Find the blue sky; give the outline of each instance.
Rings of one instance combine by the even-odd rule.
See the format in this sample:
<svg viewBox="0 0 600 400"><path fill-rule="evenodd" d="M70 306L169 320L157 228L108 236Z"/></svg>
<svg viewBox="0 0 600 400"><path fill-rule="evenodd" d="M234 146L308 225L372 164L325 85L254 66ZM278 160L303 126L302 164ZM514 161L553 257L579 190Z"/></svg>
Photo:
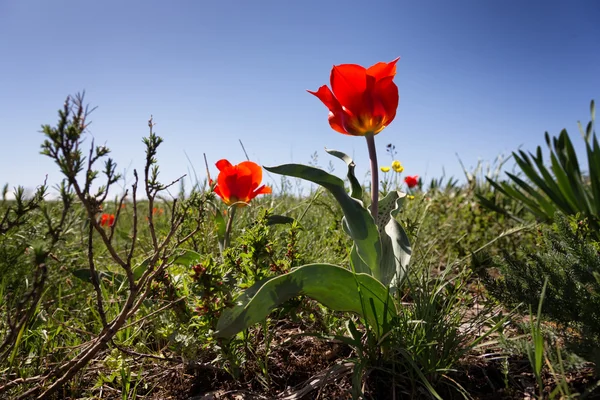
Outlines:
<svg viewBox="0 0 600 400"><path fill-rule="evenodd" d="M441 176L443 166L447 174L463 179L456 152L468 168L520 148L530 151L543 144L543 132L557 133L567 127L576 143L581 144L576 122L588 123L590 99L600 100L600 3L596 0L560 1L514 0L364 1L286 0L158 1L2 0L0 6L0 184L37 186L47 174L50 184L62 179L55 165L39 153L41 124L56 124L58 110L67 95L86 90L86 99L98 109L92 114L90 130L97 143L109 146L120 171L127 169L130 183L133 168L143 169L144 149L141 139L147 132L147 120L152 113L156 123L155 131L166 140L157 154L165 183L195 168L202 180L204 176L203 152L211 164L224 157L235 163L246 159L238 141L242 140L251 159L265 166L293 162L307 163L317 150L321 166L333 161L338 175L344 175L345 165L323 152L324 147L338 149L355 157L360 178L367 172L368 160L365 139L337 134L327 124L327 110L318 99L305 92L326 84L333 64L355 63L367 66L401 56L395 81L401 94L396 120L375 138L381 163L390 163L384 145L394 143L406 172L431 178Z"/></svg>

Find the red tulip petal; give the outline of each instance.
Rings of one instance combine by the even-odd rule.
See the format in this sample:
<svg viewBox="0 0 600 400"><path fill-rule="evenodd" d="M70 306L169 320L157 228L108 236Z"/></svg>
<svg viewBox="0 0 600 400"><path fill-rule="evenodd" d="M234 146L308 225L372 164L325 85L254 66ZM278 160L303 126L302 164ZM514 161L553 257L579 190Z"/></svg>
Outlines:
<svg viewBox="0 0 600 400"><path fill-rule="evenodd" d="M270 194L272 193L272 189L271 187L266 185L263 185L257 189L254 193L255 195L264 194Z"/></svg>
<svg viewBox="0 0 600 400"><path fill-rule="evenodd" d="M377 82L372 92L373 99L377 99L377 105L375 110L374 108L374 114L384 116L384 124L387 126L394 120L399 102L399 95L397 86L393 81L393 77L387 77Z"/></svg>
<svg viewBox="0 0 600 400"><path fill-rule="evenodd" d="M348 134L343 126L343 114L342 107L339 102L331 91L327 85L323 85L315 92L307 91L317 97L326 105L330 112L329 115L329 122L332 128L336 131L344 134Z"/></svg>
<svg viewBox="0 0 600 400"><path fill-rule="evenodd" d="M263 185L260 187L255 191L249 194L249 197L247 201L248 202L254 198L258 195L263 194L268 194L272 193L272 191L270 187L265 185Z"/></svg>
<svg viewBox="0 0 600 400"><path fill-rule="evenodd" d="M262 168L257 164L253 162L249 161L244 161L237 166L247 168L250 172L252 182L250 191L256 189L260 184L262 180Z"/></svg>
<svg viewBox="0 0 600 400"><path fill-rule="evenodd" d="M385 114L384 108L381 105L376 93L375 92L377 81L375 77L367 75L365 80L366 82L366 88L364 93L363 93L361 106L360 110L356 111L357 115L363 118L367 116L374 117L380 117Z"/></svg>
<svg viewBox="0 0 600 400"><path fill-rule="evenodd" d="M331 127L336 131L343 134L349 134L343 125L343 112L341 111L337 113L330 112L329 115L329 122Z"/></svg>
<svg viewBox="0 0 600 400"><path fill-rule="evenodd" d="M352 114L356 115L361 106L362 98L363 94L367 87L366 74L366 68L355 64L341 64L343 65L334 66L331 73L331 88L338 102Z"/></svg>
<svg viewBox="0 0 600 400"><path fill-rule="evenodd" d="M241 164L234 167L235 173L230 176L228 185L231 191L233 197L237 198L236 202L237 201L241 201L248 202L248 197L252 190L253 189L252 184L253 183L252 172L247 166Z"/></svg>
<svg viewBox="0 0 600 400"><path fill-rule="evenodd" d="M386 109L383 105L381 101L377 96L375 92L377 81L375 77L366 75L365 80L366 86L364 92L362 93L353 107L352 111L344 109L344 127L350 135L359 136L364 136L367 132L377 133L381 131L385 126Z"/></svg>
<svg viewBox="0 0 600 400"><path fill-rule="evenodd" d="M222 160L217 161L216 165L220 172L228 168L232 167L232 165L229 161L225 159L220 159Z"/></svg>
<svg viewBox="0 0 600 400"><path fill-rule="evenodd" d="M221 188L221 187L217 185L214 189L215 194L216 194L226 203L228 203L228 197L227 197L222 193Z"/></svg>
<svg viewBox="0 0 600 400"><path fill-rule="evenodd" d="M367 69L367 75L375 77L377 81L386 77L394 77L396 73L396 64L400 57L399 57L389 63L380 62L372 66Z"/></svg>
<svg viewBox="0 0 600 400"><path fill-rule="evenodd" d="M320 99L326 106L331 112L335 113L341 111L342 107L339 102L331 91L327 85L322 85L316 92L308 91L310 93L314 95Z"/></svg>
<svg viewBox="0 0 600 400"><path fill-rule="evenodd" d="M236 169L232 168L220 173L217 180L217 185L215 188L215 192L221 196L226 203L229 203L232 195L232 190L235 184L235 170Z"/></svg>

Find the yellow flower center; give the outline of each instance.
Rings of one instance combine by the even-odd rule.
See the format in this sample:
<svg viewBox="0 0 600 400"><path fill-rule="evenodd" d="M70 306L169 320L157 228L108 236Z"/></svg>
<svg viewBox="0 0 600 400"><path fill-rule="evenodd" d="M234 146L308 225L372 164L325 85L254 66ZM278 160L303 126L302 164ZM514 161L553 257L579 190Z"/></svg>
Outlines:
<svg viewBox="0 0 600 400"><path fill-rule="evenodd" d="M364 136L368 133L378 134L380 132L386 127L385 123L387 122L384 116L379 116L376 117L372 115L361 115L359 116L350 116L344 121L346 130L350 133L356 135Z"/></svg>

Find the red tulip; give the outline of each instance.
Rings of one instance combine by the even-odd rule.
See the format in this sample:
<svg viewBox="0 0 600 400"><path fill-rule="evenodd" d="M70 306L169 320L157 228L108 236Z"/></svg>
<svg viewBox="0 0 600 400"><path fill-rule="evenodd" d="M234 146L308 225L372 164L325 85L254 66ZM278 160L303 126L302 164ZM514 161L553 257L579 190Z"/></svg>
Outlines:
<svg viewBox="0 0 600 400"><path fill-rule="evenodd" d="M271 188L265 185L259 186L262 180L262 168L257 164L250 161L244 161L237 165L232 165L228 160L222 159L217 162L216 165L220 172L217 179L217 183L214 189L215 193L222 198L227 205L231 205L238 202L237 207L246 206L253 198L260 194L268 194L272 192Z"/></svg>
<svg viewBox="0 0 600 400"><path fill-rule="evenodd" d="M165 212L164 211L162 208L154 207L152 211L152 215L161 215Z"/></svg>
<svg viewBox="0 0 600 400"><path fill-rule="evenodd" d="M345 64L334 66L331 72L331 89L325 85L320 87L317 92L307 91L320 99L329 109L329 123L334 130L343 134L355 136L364 136L369 133L376 134L382 131L395 118L399 100L398 88L393 81L396 71L397 58L389 63L381 62L367 68L354 64Z"/></svg>
<svg viewBox="0 0 600 400"><path fill-rule="evenodd" d="M114 224L115 216L116 215L112 214L103 213L101 216L100 221L100 225L103 226L111 226Z"/></svg>
<svg viewBox="0 0 600 400"><path fill-rule="evenodd" d="M406 176L404 180L408 187L409 188L413 188L418 185L418 175L413 175L415 176Z"/></svg>

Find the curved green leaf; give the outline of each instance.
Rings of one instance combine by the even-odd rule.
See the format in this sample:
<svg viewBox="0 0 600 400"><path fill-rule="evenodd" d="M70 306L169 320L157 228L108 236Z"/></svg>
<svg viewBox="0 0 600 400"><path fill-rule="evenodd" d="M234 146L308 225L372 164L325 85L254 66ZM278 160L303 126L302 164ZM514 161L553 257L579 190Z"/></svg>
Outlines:
<svg viewBox="0 0 600 400"><path fill-rule="evenodd" d="M354 174L355 164L351 157L342 152L336 150L330 149L325 148L325 151L334 156L342 160L347 164L348 168L348 172L347 176L349 180L351 187L351 197L362 201L363 193L362 186L357 179Z"/></svg>
<svg viewBox="0 0 600 400"><path fill-rule="evenodd" d="M537 190L527 183L515 175L510 173L506 172L507 175L520 188L521 193L524 193L530 197L545 213L548 217L548 219L552 219L555 211L556 210L555 206L557 203L547 199L547 198Z"/></svg>
<svg viewBox="0 0 600 400"><path fill-rule="evenodd" d="M336 198L341 207L347 222L347 232L353 240L356 246L357 253L365 264L373 271L377 271L380 262L382 249L378 230L370 213L363 206L361 202L349 196L345 190L344 183L341 179L320 169L299 164L286 164L274 167L264 167L267 171L283 175L301 178L323 186L326 189Z"/></svg>
<svg viewBox="0 0 600 400"><path fill-rule="evenodd" d="M351 268L353 272L358 273L364 273L373 276L373 272L369 266L362 260L358 254L357 250L356 245L352 245L350 254L350 258ZM345 222L344 218L343 225L345 231L346 231Z"/></svg>
<svg viewBox="0 0 600 400"><path fill-rule="evenodd" d="M356 274L344 268L335 265L325 264L311 264L294 269L290 273L273 278L266 282L252 295L250 290L236 300L236 306L225 310L218 321L216 336L225 338L229 338L266 318L274 308L293 297L303 295L312 298L332 310L353 312L359 314L369 322L373 328L377 329L378 336L383 335L387 329L387 325L396 312L395 304L386 287L369 275L363 274Z"/></svg>
<svg viewBox="0 0 600 400"><path fill-rule="evenodd" d="M407 195L405 193L397 191L390 191L379 203L379 213L378 222L381 234L382 254L379 273L380 281L384 286L395 285L402 281L406 274L411 257L412 251L409 239L405 231L395 218L399 212Z"/></svg>
<svg viewBox="0 0 600 400"><path fill-rule="evenodd" d="M175 264L187 266L191 266L198 262L202 258L201 254L198 253L192 250L184 249L177 249L178 254L174 255L169 258L169 262Z"/></svg>
<svg viewBox="0 0 600 400"><path fill-rule="evenodd" d="M532 155L532 159L534 160L535 164L542 175L545 185L538 185L552 200L557 206L563 210L567 210L569 207L567 199L566 199L552 175L545 166L541 150L541 147L538 146L536 155ZM525 174L531 179L533 180L527 170L524 170Z"/></svg>

